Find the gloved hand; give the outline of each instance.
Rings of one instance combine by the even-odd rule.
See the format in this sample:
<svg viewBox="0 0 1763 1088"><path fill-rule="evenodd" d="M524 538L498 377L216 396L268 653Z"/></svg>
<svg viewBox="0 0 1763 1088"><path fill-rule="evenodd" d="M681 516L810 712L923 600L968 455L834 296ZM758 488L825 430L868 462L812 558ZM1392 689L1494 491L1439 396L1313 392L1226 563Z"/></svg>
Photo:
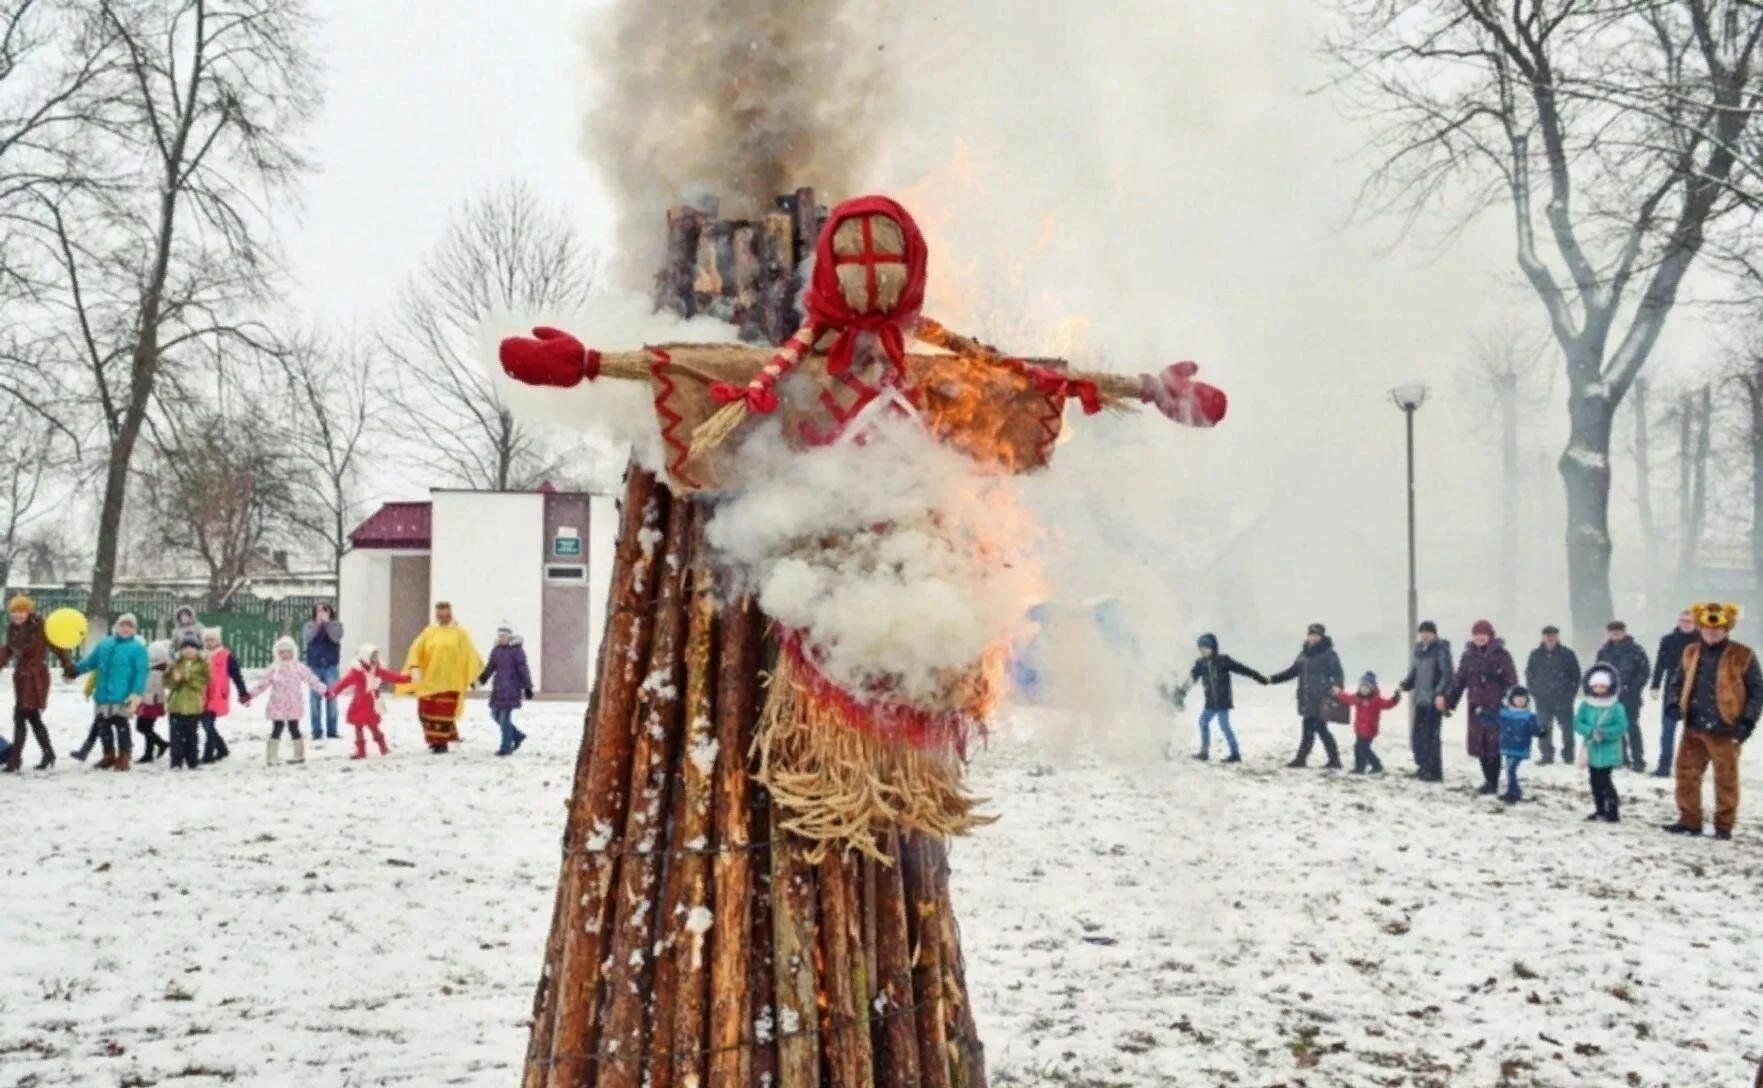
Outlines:
<svg viewBox="0 0 1763 1088"><path fill-rule="evenodd" d="M531 688L523 689L523 698L530 701L535 697L534 692Z"/></svg>
<svg viewBox="0 0 1763 1088"><path fill-rule="evenodd" d="M1189 360L1175 364L1154 375L1142 375L1141 380L1140 399L1155 406L1169 419L1191 426L1212 427L1223 419L1228 409L1228 399L1223 391L1209 384L1193 380L1199 366Z"/></svg>
<svg viewBox="0 0 1763 1088"><path fill-rule="evenodd" d="M1664 719L1671 722L1677 722L1681 720L1682 714L1681 707L1676 704L1671 704L1664 708L1663 715Z"/></svg>
<svg viewBox="0 0 1763 1088"><path fill-rule="evenodd" d="M1746 743L1754 731L1757 723L1753 721L1745 719L1741 719L1737 724L1737 735L1738 739L1741 744Z"/></svg>
<svg viewBox="0 0 1763 1088"><path fill-rule="evenodd" d="M499 359L505 372L518 381L532 385L572 388L585 377L591 380L598 375L598 353L587 350L577 338L559 329L541 326L532 330L532 337L509 337L502 340L499 349Z"/></svg>

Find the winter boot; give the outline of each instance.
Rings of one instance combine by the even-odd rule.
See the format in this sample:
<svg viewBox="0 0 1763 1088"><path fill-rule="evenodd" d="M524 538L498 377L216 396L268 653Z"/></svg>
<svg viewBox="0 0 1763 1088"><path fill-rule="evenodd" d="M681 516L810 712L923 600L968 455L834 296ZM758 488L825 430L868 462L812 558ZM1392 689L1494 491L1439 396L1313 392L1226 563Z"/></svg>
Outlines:
<svg viewBox="0 0 1763 1088"><path fill-rule="evenodd" d="M1730 829L1724 828L1717 828L1713 837L1719 841L1730 841L1732 837L1732 833Z"/></svg>
<svg viewBox="0 0 1763 1088"><path fill-rule="evenodd" d="M21 723L17 723L14 729L14 737L12 745L8 751L4 765L0 767L0 771L7 773L17 773L21 768L27 727Z"/></svg>
<svg viewBox="0 0 1763 1088"><path fill-rule="evenodd" d="M389 754L389 748L382 731L376 726L373 730L373 734L380 754L384 756Z"/></svg>
<svg viewBox="0 0 1763 1088"><path fill-rule="evenodd" d="M1210 758L1208 753L1204 752L1194 754L1193 759L1198 761L1205 762L1209 761ZM513 751L511 747L509 751Z"/></svg>
<svg viewBox="0 0 1763 1088"><path fill-rule="evenodd" d="M1693 827L1680 822L1663 825L1663 830L1674 835L1699 836L1703 833L1700 826Z"/></svg>
<svg viewBox="0 0 1763 1088"><path fill-rule="evenodd" d="M289 762L292 764L304 764L306 760L305 751L305 747L306 743L304 737L297 735L292 738L293 755Z"/></svg>
<svg viewBox="0 0 1763 1088"><path fill-rule="evenodd" d="M516 728L513 733L513 741L510 750L510 755L518 751L523 743L527 739L525 734Z"/></svg>
<svg viewBox="0 0 1763 1088"><path fill-rule="evenodd" d="M357 731L355 750L350 758L354 760L361 760L366 758L366 739L364 733Z"/></svg>
<svg viewBox="0 0 1763 1088"><path fill-rule="evenodd" d="M280 761L279 751L280 747L280 742L279 738L271 738L266 741L266 766L273 766L279 765Z"/></svg>
<svg viewBox="0 0 1763 1088"><path fill-rule="evenodd" d="M126 772L130 770L132 757L130 751L124 749L118 756L113 766L113 770L121 772Z"/></svg>
<svg viewBox="0 0 1763 1088"><path fill-rule="evenodd" d="M1242 761L1240 754L1234 753L1222 761L1228 764L1241 763ZM522 734L519 739L524 740L524 734ZM518 748L518 740L517 745Z"/></svg>

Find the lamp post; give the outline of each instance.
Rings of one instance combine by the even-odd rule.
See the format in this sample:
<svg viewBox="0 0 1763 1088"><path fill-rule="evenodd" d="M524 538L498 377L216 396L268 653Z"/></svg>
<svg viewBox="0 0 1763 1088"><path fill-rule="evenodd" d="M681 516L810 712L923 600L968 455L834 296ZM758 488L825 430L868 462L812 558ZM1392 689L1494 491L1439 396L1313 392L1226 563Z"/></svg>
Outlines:
<svg viewBox="0 0 1763 1088"><path fill-rule="evenodd" d="M1418 613L1416 522L1415 471L1415 415L1428 397L1428 387L1419 383L1409 383L1390 390L1391 401L1404 413L1406 437L1407 539L1408 561L1408 639L1413 638L1419 624Z"/></svg>

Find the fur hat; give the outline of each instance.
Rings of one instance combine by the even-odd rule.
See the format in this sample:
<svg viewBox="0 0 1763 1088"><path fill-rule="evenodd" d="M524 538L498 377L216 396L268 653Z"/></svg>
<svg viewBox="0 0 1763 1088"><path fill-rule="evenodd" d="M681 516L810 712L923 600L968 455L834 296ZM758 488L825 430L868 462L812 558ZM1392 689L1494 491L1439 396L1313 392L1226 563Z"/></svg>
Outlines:
<svg viewBox="0 0 1763 1088"><path fill-rule="evenodd" d="M1728 603L1704 602L1692 605L1690 610L1698 627L1730 631L1736 625L1740 610L1736 604Z"/></svg>
<svg viewBox="0 0 1763 1088"><path fill-rule="evenodd" d="M1201 648L1209 649L1216 652L1218 648L1218 641L1215 635L1211 633L1203 633L1198 637L1196 645Z"/></svg>
<svg viewBox="0 0 1763 1088"><path fill-rule="evenodd" d="M1620 676L1615 668L1607 663L1597 663L1586 671L1582 684L1582 693L1589 704L1601 708L1613 705L1619 699L1621 688ZM1601 694L1595 693L1593 689L1600 681L1607 690Z"/></svg>
<svg viewBox="0 0 1763 1088"><path fill-rule="evenodd" d="M112 627L113 631L125 624L138 629L139 625L137 618L133 613L125 612L118 616L114 622Z"/></svg>
<svg viewBox="0 0 1763 1088"><path fill-rule="evenodd" d="M21 612L30 613L36 610L35 602L27 595L21 593L14 596L9 602L7 608L8 612Z"/></svg>
<svg viewBox="0 0 1763 1088"><path fill-rule="evenodd" d="M277 657L281 656L284 652L297 654L298 648L294 638L285 635L278 638L273 645L273 652Z"/></svg>
<svg viewBox="0 0 1763 1088"><path fill-rule="evenodd" d="M1320 637L1326 636L1326 628L1324 624L1320 623L1311 623L1307 628L1307 635L1314 635Z"/></svg>
<svg viewBox="0 0 1763 1088"><path fill-rule="evenodd" d="M1494 637L1496 632L1492 622L1485 619L1476 620L1472 628L1472 636L1486 636L1490 638Z"/></svg>
<svg viewBox="0 0 1763 1088"><path fill-rule="evenodd" d="M357 662L364 664L369 663L379 652L378 647L371 643L362 643L359 647L357 653Z"/></svg>

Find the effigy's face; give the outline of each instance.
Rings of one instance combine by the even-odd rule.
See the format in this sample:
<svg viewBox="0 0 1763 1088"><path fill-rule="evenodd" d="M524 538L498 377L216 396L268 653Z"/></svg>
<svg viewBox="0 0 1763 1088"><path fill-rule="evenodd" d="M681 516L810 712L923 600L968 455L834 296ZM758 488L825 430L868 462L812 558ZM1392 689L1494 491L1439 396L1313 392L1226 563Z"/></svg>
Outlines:
<svg viewBox="0 0 1763 1088"><path fill-rule="evenodd" d="M900 224L889 216L872 213L853 216L841 221L834 231L832 243L840 292L846 303L854 312L862 314L887 312L898 303L908 281L905 236Z"/></svg>

